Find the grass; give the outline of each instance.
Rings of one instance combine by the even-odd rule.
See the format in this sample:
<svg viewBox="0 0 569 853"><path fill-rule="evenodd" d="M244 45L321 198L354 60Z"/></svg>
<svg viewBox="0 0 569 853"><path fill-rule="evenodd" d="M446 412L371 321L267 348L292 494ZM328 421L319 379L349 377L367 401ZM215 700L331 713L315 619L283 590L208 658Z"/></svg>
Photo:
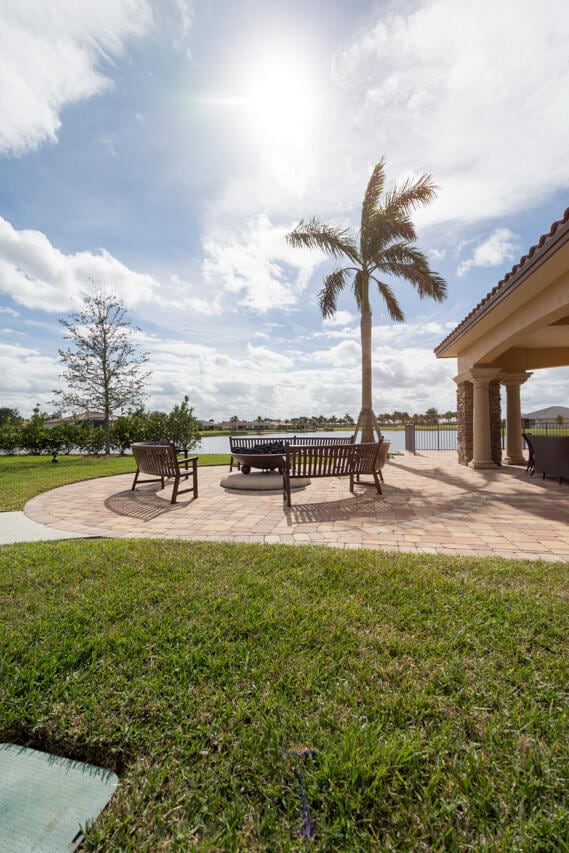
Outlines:
<svg viewBox="0 0 569 853"><path fill-rule="evenodd" d="M57 464L52 464L51 456L25 456L0 456L0 511L19 511L23 508L27 500L47 490L83 480L126 473L135 472L136 465L132 456L100 457L85 457L76 455L60 456ZM199 458L199 465L229 464L229 454L202 454Z"/></svg>
<svg viewBox="0 0 569 853"><path fill-rule="evenodd" d="M567 565L396 554L325 548L143 541L73 541L0 547L0 699L0 740L26 744L117 769L122 781L109 806L88 833L87 848L99 851L259 851L566 851L569 814L569 621ZM308 842L302 838L301 780L316 835ZM316 749L314 756L290 755L299 743Z"/></svg>

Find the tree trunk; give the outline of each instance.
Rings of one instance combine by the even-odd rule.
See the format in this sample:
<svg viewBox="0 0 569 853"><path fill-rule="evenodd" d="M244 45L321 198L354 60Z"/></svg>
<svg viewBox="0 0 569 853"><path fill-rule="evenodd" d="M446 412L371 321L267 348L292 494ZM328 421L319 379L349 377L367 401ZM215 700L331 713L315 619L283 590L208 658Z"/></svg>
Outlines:
<svg viewBox="0 0 569 853"><path fill-rule="evenodd" d="M362 367L362 406L356 427L356 437L360 429L362 434L361 442L373 442L381 437L381 432L372 408L372 312L363 310L361 314L360 328L361 332Z"/></svg>
<svg viewBox="0 0 569 853"><path fill-rule="evenodd" d="M104 423L105 445L105 455L110 455L111 451L110 428L111 427L110 420L110 413L107 409L105 412Z"/></svg>

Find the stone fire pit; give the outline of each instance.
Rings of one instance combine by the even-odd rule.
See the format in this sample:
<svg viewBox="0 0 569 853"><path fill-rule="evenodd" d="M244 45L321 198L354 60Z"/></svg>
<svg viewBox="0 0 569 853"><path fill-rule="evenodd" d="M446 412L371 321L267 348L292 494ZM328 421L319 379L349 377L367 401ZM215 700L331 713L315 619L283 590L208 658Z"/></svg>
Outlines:
<svg viewBox="0 0 569 853"><path fill-rule="evenodd" d="M240 472L245 475L249 474L252 468L261 469L267 471L272 471L277 470L282 473L285 456L285 448L283 442L268 442L257 444L249 448L241 450L232 450L232 455L240 464Z"/></svg>
<svg viewBox="0 0 569 853"><path fill-rule="evenodd" d="M228 474L221 480L220 484L223 488L247 491L268 491L283 490L283 468L285 460L285 450L283 442L272 442L258 443L251 447L236 449L232 449L232 457L240 463L240 471ZM311 483L309 478L294 481L294 489L303 488ZM251 473L253 468L262 470Z"/></svg>

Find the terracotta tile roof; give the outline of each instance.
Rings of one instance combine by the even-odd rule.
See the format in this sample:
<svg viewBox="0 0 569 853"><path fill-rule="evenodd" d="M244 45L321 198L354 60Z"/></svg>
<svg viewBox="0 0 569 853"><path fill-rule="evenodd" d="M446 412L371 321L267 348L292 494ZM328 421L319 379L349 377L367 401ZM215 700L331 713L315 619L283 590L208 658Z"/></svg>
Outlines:
<svg viewBox="0 0 569 853"><path fill-rule="evenodd" d="M478 315L484 315L496 303L517 286L529 269L542 262L544 255L550 251L552 247L569 234L569 206L561 219L554 222L548 232L541 236L539 240L504 277L458 325L434 350L437 355L452 341L458 339L466 328L471 326L476 320Z"/></svg>

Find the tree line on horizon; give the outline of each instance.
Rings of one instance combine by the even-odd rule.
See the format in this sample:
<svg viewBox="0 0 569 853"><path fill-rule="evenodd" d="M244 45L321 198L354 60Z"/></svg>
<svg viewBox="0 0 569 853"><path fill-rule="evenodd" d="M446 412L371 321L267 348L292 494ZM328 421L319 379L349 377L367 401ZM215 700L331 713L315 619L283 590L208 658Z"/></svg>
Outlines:
<svg viewBox="0 0 569 853"><path fill-rule="evenodd" d="M292 427L296 429L304 429L308 428L321 429L327 427L333 428L343 426L347 428L356 426L356 422L351 414L347 413L340 418L333 414L328 416L323 415L313 416L305 415L291 418L277 419L269 417L259 416L253 421L241 419L236 415L232 416L227 423L235 425L245 423L252 428L271 428L272 425ZM408 423L414 423L418 425L447 423L456 421L458 412L449 410L444 413L440 413L432 406L423 413L410 414L406 411L395 410L391 412L380 413L376 415L378 424L383 426L394 425L399 426ZM212 418L209 423L215 424Z"/></svg>
<svg viewBox="0 0 569 853"><path fill-rule="evenodd" d="M79 451L89 455L98 455L105 452L107 439L104 427L96 426L89 417L63 419L60 412L46 413L37 403L30 418L23 418L15 408L0 407L0 452L9 455L26 452L32 455L65 455ZM109 440L111 451L124 454L135 441L170 440L179 452L187 453L196 447L206 430L195 416L187 394L181 404L177 404L168 412L146 410L142 407L116 416L111 420ZM354 427L354 418L347 412L344 417L324 416L301 417L279 422L259 415L252 428L267 430L276 425L297 430ZM379 415L377 420L385 427L412 422L419 425L432 425L456 421L456 412L447 412L441 415L432 407L423 414L410 415L406 412L396 411ZM240 422L236 415L229 422Z"/></svg>

